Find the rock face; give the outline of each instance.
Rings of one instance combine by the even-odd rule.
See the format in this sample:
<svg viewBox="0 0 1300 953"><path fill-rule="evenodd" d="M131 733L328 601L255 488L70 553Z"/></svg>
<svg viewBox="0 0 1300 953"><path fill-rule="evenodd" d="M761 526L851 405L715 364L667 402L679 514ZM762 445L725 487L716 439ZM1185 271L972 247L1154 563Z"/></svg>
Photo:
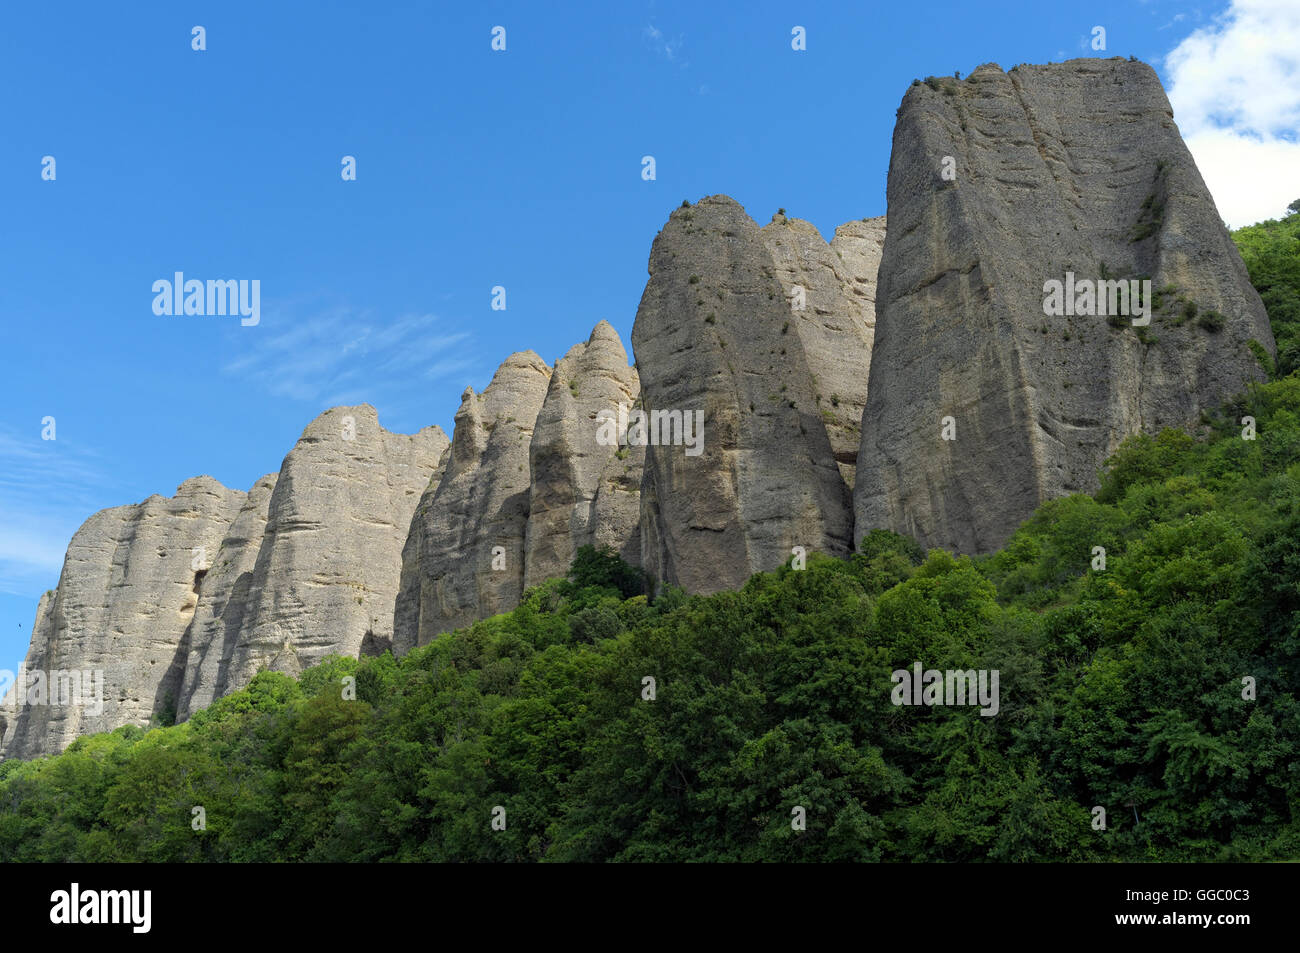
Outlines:
<svg viewBox="0 0 1300 953"><path fill-rule="evenodd" d="M639 499L644 448L599 443L600 423L606 414L616 420L620 406L631 412L639 396L639 381L615 330L604 320L595 327L586 343L574 346L556 365L529 446L530 471L529 508L525 540L524 587L566 575L578 548L584 545L610 546L631 564L640 564Z"/></svg>
<svg viewBox="0 0 1300 953"><path fill-rule="evenodd" d="M185 683L193 689L183 706L187 713L246 683L262 668L296 675L329 654L378 654L391 646L393 614L401 569L401 555L414 509L449 443L441 428L428 427L413 435L393 434L380 426L373 406L335 407L315 419L283 461L277 480L260 480L220 556L231 560L224 576L217 576L198 621L205 627L193 634ZM266 504L263 534L254 536ZM258 546L250 567L250 547L255 538Z"/></svg>
<svg viewBox="0 0 1300 953"><path fill-rule="evenodd" d="M372 406L334 408L311 422L276 474L261 478L246 495L199 476L165 498L96 513L71 540L58 588L41 598L26 666L41 681L0 713L0 747L11 758L59 751L77 736L176 712L181 719L268 669L295 674L329 654L400 653L517 604L525 588L566 572L581 545L610 546L657 580L702 593L740 587L752 573L782 565L796 546L841 556L874 527L909 533L925 544L973 554L996 548L1043 499L1095 488L1098 468L1128 434L1190 424L1261 376L1250 342L1275 351L1266 314L1178 132L1154 71L1137 61L1078 60L1047 67L980 67L965 81L934 78L907 91L899 115L888 182L889 218L848 222L828 244L811 224L779 214L761 230L734 200L716 195L674 211L655 241L633 332L637 369L605 321L552 368L529 350L506 359L483 394L465 390L451 442L436 426L406 437L382 429ZM1124 299L1129 314L1100 314L1096 282L1124 280L1157 291L1149 327L1131 324L1146 308ZM67 695L71 672L91 671L85 704L50 704L51 686ZM1044 304L1056 281L1061 311Z"/></svg>
<svg viewBox="0 0 1300 953"><path fill-rule="evenodd" d="M277 476L269 473L254 484L211 561L202 581L199 601L182 645L185 663L180 691L179 718L185 719L231 689L230 669L239 640L239 634L250 611L250 595L257 559L265 532L271 499Z"/></svg>
<svg viewBox="0 0 1300 953"><path fill-rule="evenodd" d="M452 454L450 450L443 454L438 468L431 476L412 516L402 553L398 592L395 602L393 628L393 652L399 655L420 644L424 644L439 633L432 633L422 643L419 639L420 627L423 612L422 593L424 589L424 572L429 568L425 554L429 539L428 531L433 522L430 515L437 489L445 476Z"/></svg>
<svg viewBox="0 0 1300 953"><path fill-rule="evenodd" d="M176 705L184 663L180 648L198 603L204 562L214 554L243 503L246 494L226 488L208 476L201 476L182 483L174 497L153 496L141 503L100 511L86 521L70 542L57 590L42 597L24 669L46 686L38 696L35 681L30 681L26 706L19 703L16 685L3 710L9 725L4 741L4 756L22 759L60 751L82 734L111 730L124 724L147 725L153 715ZM71 677L57 673L76 673L82 690L73 692Z"/></svg>
<svg viewBox="0 0 1300 953"><path fill-rule="evenodd" d="M717 195L674 212L652 246L647 284L632 331L645 405L650 412L704 412L703 452L688 456L685 445L649 445L642 488L643 565L652 576L698 593L738 587L755 571L772 569L789 559L793 545L843 556L851 547L850 491L836 463L829 431L834 428L845 458L851 443L832 410L831 394L818 389L850 382L847 364L857 360L861 382L853 392L864 395L871 346L858 297L844 292L850 269L837 270L823 241L800 223L783 223L766 238L734 199ZM769 245L788 240L793 248L781 255L781 274L808 281L810 304L803 314L793 311ZM834 338L827 330L837 324L848 330Z"/></svg>
<svg viewBox="0 0 1300 953"><path fill-rule="evenodd" d="M476 620L515 607L525 588L566 574L579 546L608 546L634 565L640 562L639 499L645 448L602 441L601 421L629 415L640 399L638 377L614 328L602 320L584 344L576 345L551 369L532 352L515 353L503 363L482 395L465 390L444 472L430 482L413 517L402 560L401 584L394 616L394 650L402 652ZM619 436L613 426L603 436Z"/></svg>
<svg viewBox="0 0 1300 953"><path fill-rule="evenodd" d="M32 673L65 670L102 672L102 706L32 704L1 709L4 756L22 758L60 751L78 736L130 724L147 725L154 715L185 717L224 694L246 685L258 670L268 668L295 674L327 654L376 654L388 646L406 533L416 504L450 441L434 426L413 435L392 434L380 427L373 406L333 408L311 423L276 475L263 476L246 495L202 476L185 482L171 500L157 495L140 504L101 511L88 519L70 544L58 589L41 598L25 668Z"/></svg>
<svg viewBox="0 0 1300 953"><path fill-rule="evenodd" d="M394 614L394 650L399 653L480 618L514 608L524 588L525 544L530 492L530 444L552 371L533 351L512 354L500 367L481 396L466 388L457 415L445 472L437 485L427 486L412 519L401 572L401 589Z"/></svg>
<svg viewBox="0 0 1300 953"><path fill-rule="evenodd" d="M859 444L862 413L866 402L869 373L868 363L874 334L876 278L884 242L885 226L884 217L847 223L839 227L829 245L811 223L778 214L760 231L791 306L792 327L809 354L813 383L837 465L849 489L853 488Z"/></svg>
<svg viewBox="0 0 1300 953"><path fill-rule="evenodd" d="M980 67L965 82L946 78L914 85L904 97L896 127L888 183L888 228L878 286L876 336L855 489L855 538L878 526L911 534L923 544L970 553L992 551L1046 498L1096 489L1098 468L1124 437L1190 423L1262 374L1246 343L1252 338L1274 351L1266 314L1176 126L1166 97L1153 70L1139 61L1080 59L1057 65L1019 67L1007 74L993 64ZM1140 331L1124 317L1044 315L1045 282L1066 280L1069 271L1079 279L1149 278L1163 305ZM945 417L951 419L953 440L942 439Z"/></svg>

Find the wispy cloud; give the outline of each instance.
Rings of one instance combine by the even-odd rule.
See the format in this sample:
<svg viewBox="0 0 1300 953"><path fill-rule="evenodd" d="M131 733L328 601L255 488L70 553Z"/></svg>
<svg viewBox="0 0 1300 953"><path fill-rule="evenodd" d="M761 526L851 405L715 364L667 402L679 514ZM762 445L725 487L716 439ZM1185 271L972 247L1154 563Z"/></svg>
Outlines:
<svg viewBox="0 0 1300 953"><path fill-rule="evenodd" d="M680 53L684 43L684 37L679 33L676 37L670 38L652 24L643 27L643 35L651 49L663 56L670 61L675 62L684 67L685 63L680 61Z"/></svg>
<svg viewBox="0 0 1300 953"><path fill-rule="evenodd" d="M221 368L225 373L249 379L272 395L336 405L367 401L376 404L387 395L408 391L412 380L432 378L475 366L470 332L451 328L448 323L432 314L409 314L388 321L347 307L337 307L305 316L295 315L291 309L276 309L264 315L259 334L239 333L234 336L244 350Z"/></svg>
<svg viewBox="0 0 1300 953"><path fill-rule="evenodd" d="M1284 215L1288 202L1300 196L1300 5L1293 0L1233 0L1228 9L1210 25L1192 32L1167 55L1165 63L1176 120L1226 223L1234 227Z"/></svg>
<svg viewBox="0 0 1300 953"><path fill-rule="evenodd" d="M0 592L31 597L56 584L68 541L85 519L98 507L103 488L113 482L95 453L63 435L49 441L41 439L41 429L35 422L28 433L0 427Z"/></svg>

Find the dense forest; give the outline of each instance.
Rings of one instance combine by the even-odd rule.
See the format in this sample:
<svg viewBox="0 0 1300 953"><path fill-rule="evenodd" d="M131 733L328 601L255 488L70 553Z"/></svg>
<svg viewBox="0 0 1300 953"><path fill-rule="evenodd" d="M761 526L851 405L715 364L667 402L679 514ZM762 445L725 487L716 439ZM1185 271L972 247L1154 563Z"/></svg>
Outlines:
<svg viewBox="0 0 1300 953"><path fill-rule="evenodd" d="M58 757L0 764L0 859L11 861L819 860L824 861L1272 860L1300 858L1300 239L1300 202L1289 215L1233 234L1271 318L1280 353L1270 377L1191 433L1131 437L1107 464L1098 493L1046 502L997 554L974 559L920 550L910 539L875 530L847 561L809 554L806 565L753 576L741 591L693 598L669 586L650 599L640 572L607 553L583 549L568 576L529 590L519 608L435 640L401 658L331 659L294 679L268 671L179 726L129 727L79 740ZM999 671L1000 711L987 718L975 706L895 706L891 673L919 661L930 668Z"/></svg>

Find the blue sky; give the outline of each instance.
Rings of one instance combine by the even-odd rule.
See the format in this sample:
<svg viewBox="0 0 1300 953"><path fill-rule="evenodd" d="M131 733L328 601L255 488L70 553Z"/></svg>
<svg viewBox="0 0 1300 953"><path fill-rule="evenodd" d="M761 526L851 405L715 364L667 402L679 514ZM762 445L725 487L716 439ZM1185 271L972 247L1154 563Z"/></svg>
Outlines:
<svg viewBox="0 0 1300 953"><path fill-rule="evenodd" d="M93 510L163 494L200 472L241 490L277 467L308 421L332 404L371 401L388 429L409 432L435 422L448 430L464 386L482 388L508 352L531 348L551 363L606 318L628 342L654 234L681 201L725 191L764 224L779 206L830 233L846 220L882 214L894 112L911 79L998 62L1004 67L1091 55L1137 55L1186 88L1187 110L1237 180L1249 154L1260 168L1295 168L1295 97L1247 109L1263 43L1300 49L1282 0L1208 4L1161 2L698 3L473 4L320 2L308 6L257 2L8 4L0 16L0 87L6 91L0 161L0 306L9 353L0 418L0 668L16 668L26 650L38 594L56 584L67 539ZM155 316L151 283L181 270L189 277L259 279L261 323L243 328L236 317ZM1235 56L1241 76L1236 105L1223 103L1222 64ZM1269 176L1233 209L1272 207ZM1107 28L1106 53L1088 48L1093 25ZM507 287L507 311L490 310L492 286ZM357 181L340 179L342 156L356 156ZM506 27L506 52L489 49L494 25ZM807 28L807 51L790 49L794 25ZM655 156L657 180L641 179L641 156ZM192 26L205 26L207 50L191 50ZM41 440L43 417L56 418L56 440ZM55 181L40 176L45 155L56 158Z"/></svg>

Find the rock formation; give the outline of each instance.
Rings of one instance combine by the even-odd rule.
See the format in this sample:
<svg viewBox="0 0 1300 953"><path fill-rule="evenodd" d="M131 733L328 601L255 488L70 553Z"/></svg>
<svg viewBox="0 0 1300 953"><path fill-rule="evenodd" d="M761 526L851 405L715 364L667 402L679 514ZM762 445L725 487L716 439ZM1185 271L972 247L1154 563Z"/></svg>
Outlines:
<svg viewBox="0 0 1300 953"><path fill-rule="evenodd" d="M633 564L640 562L639 497L645 448L600 441L602 419L629 413L639 400L638 378L614 329L604 320L596 325L586 343L575 346L551 369L531 351L513 355L503 363L482 395L464 391L444 474L428 485L413 518L402 561L401 583L394 619L395 649L400 652L516 604L525 588L566 574L579 546L609 547Z"/></svg>
<svg viewBox="0 0 1300 953"><path fill-rule="evenodd" d="M155 494L142 503L103 510L91 516L71 539L57 589L42 598L24 668L44 689L29 681L26 699L18 698L18 684L1 707L9 726L3 745L6 757L23 758L60 751L79 736L128 724L147 725L155 713L175 708L184 662L180 652L184 634L196 610L205 563L215 553L246 496L204 475L185 481L170 499ZM74 673L82 691L71 691Z"/></svg>
<svg viewBox="0 0 1300 953"><path fill-rule="evenodd" d="M732 198L717 195L674 212L652 246L647 285L632 329L644 404L649 412L704 412L703 452L691 457L681 445L650 445L647 450L642 490L643 563L652 576L699 593L738 587L755 571L772 569L789 559L794 545L841 556L851 549L851 506L848 486L836 463L831 431L846 461L851 444L834 400L865 398L871 336L848 262L842 269L811 226L783 221L766 236ZM804 313L795 311L782 279L809 283ZM779 267L770 250L782 242ZM846 329L839 337L829 333L834 326ZM847 395L825 391L843 386Z"/></svg>
<svg viewBox="0 0 1300 953"><path fill-rule="evenodd" d="M244 527L238 525L221 549L238 573L229 590L238 600L232 605L223 598L227 579L218 578L200 620L207 628L194 632L185 684L195 686L182 707L188 712L246 683L262 668L295 675L329 654L378 654L391 646L393 614L401 568L401 555L414 509L449 443L440 427L428 427L413 435L393 434L380 426L373 406L335 407L315 418L284 460L275 483L260 480L241 519L253 531L267 489L265 525L251 569Z"/></svg>
<svg viewBox="0 0 1300 953"><path fill-rule="evenodd" d="M1176 127L1165 95L1152 68L1137 61L1080 59L1052 66L980 67L965 81L932 78L909 89L899 110L888 181L888 230L881 264L873 360L855 486L855 538L878 526L910 534L923 544L972 553L994 550L1046 498L1096 489L1098 468L1123 439L1133 433L1189 424L1262 375L1247 343L1253 338L1271 352L1275 348L1264 309ZM1045 283L1068 275L1090 280L1149 279L1161 305L1148 328L1135 328L1125 316L1044 315Z"/></svg>
<svg viewBox="0 0 1300 953"><path fill-rule="evenodd" d="M184 665L179 694L178 717L184 719L225 693L230 685L229 671L241 627L250 607L249 595L257 558L265 531L276 474L267 474L254 484L208 565L201 581L200 596L193 618L184 635L182 646Z"/></svg>
<svg viewBox="0 0 1300 953"><path fill-rule="evenodd" d="M525 543L530 491L529 449L535 423L547 393L552 370L534 352L526 351L507 357L482 395L466 387L457 413L446 469L438 484L427 486L410 523L410 537L404 553L396 611L394 650L401 652L488 615L514 608L524 588Z"/></svg>
<svg viewBox="0 0 1300 953"><path fill-rule="evenodd" d="M779 213L761 230L734 200L716 195L675 210L651 247L648 281L634 322L635 370L613 328L603 321L552 368L529 350L509 356L482 394L465 389L451 442L436 426L406 437L382 429L372 406L333 408L311 423L279 469L242 494L203 476L183 483L175 496L95 513L71 540L58 588L41 598L26 667L40 673L102 671L102 710L71 704L0 707L0 751L12 758L59 751L79 734L194 712L268 668L295 674L328 654L400 653L517 604L526 587L566 573L579 546L610 546L655 579L702 593L740 587L752 573L786 563L793 547L843 556L873 527L906 532L925 544L971 553L995 549L1043 499L1095 488L1098 467L1127 435L1194 423L1261 375L1251 347L1275 348L1263 307L1178 132L1153 70L1125 60L1078 60L1046 67L980 67L965 81L932 78L909 89L899 111L888 183L889 218L847 222L828 244L811 224ZM1052 282L1106 282L1131 314L1095 314L1104 296L1073 293L1060 314L1043 305ZM1156 292L1150 325L1131 324L1144 310L1117 282Z"/></svg>
<svg viewBox="0 0 1300 953"><path fill-rule="evenodd" d="M412 435L393 434L380 427L373 406L333 408L313 421L283 463L279 475L262 477L246 495L202 476L185 482L171 500L157 495L140 504L101 511L90 518L71 542L58 588L41 599L25 668L29 672L102 672L102 706L42 703L2 707L4 756L22 758L59 751L81 734L189 714L246 683L263 667L295 674L328 654L378 653L389 645L403 547L412 512L449 442L440 429L432 426Z"/></svg>
<svg viewBox="0 0 1300 953"><path fill-rule="evenodd" d="M829 245L811 223L779 214L760 231L788 300L803 306L791 308L792 327L810 356L810 372L835 459L848 488L853 489L862 414L866 401L871 350L875 323L875 290L885 231L885 218L867 219L840 225Z"/></svg>
<svg viewBox="0 0 1300 953"><path fill-rule="evenodd" d="M598 443L602 415L617 417L620 406L631 409L639 397L638 373L628 365L627 354L616 332L606 321L599 322L585 344L576 345L556 364L530 443L529 509L525 544L524 583L526 587L566 574L578 548L584 545L609 546L632 564L640 564L639 497L645 448Z"/></svg>

